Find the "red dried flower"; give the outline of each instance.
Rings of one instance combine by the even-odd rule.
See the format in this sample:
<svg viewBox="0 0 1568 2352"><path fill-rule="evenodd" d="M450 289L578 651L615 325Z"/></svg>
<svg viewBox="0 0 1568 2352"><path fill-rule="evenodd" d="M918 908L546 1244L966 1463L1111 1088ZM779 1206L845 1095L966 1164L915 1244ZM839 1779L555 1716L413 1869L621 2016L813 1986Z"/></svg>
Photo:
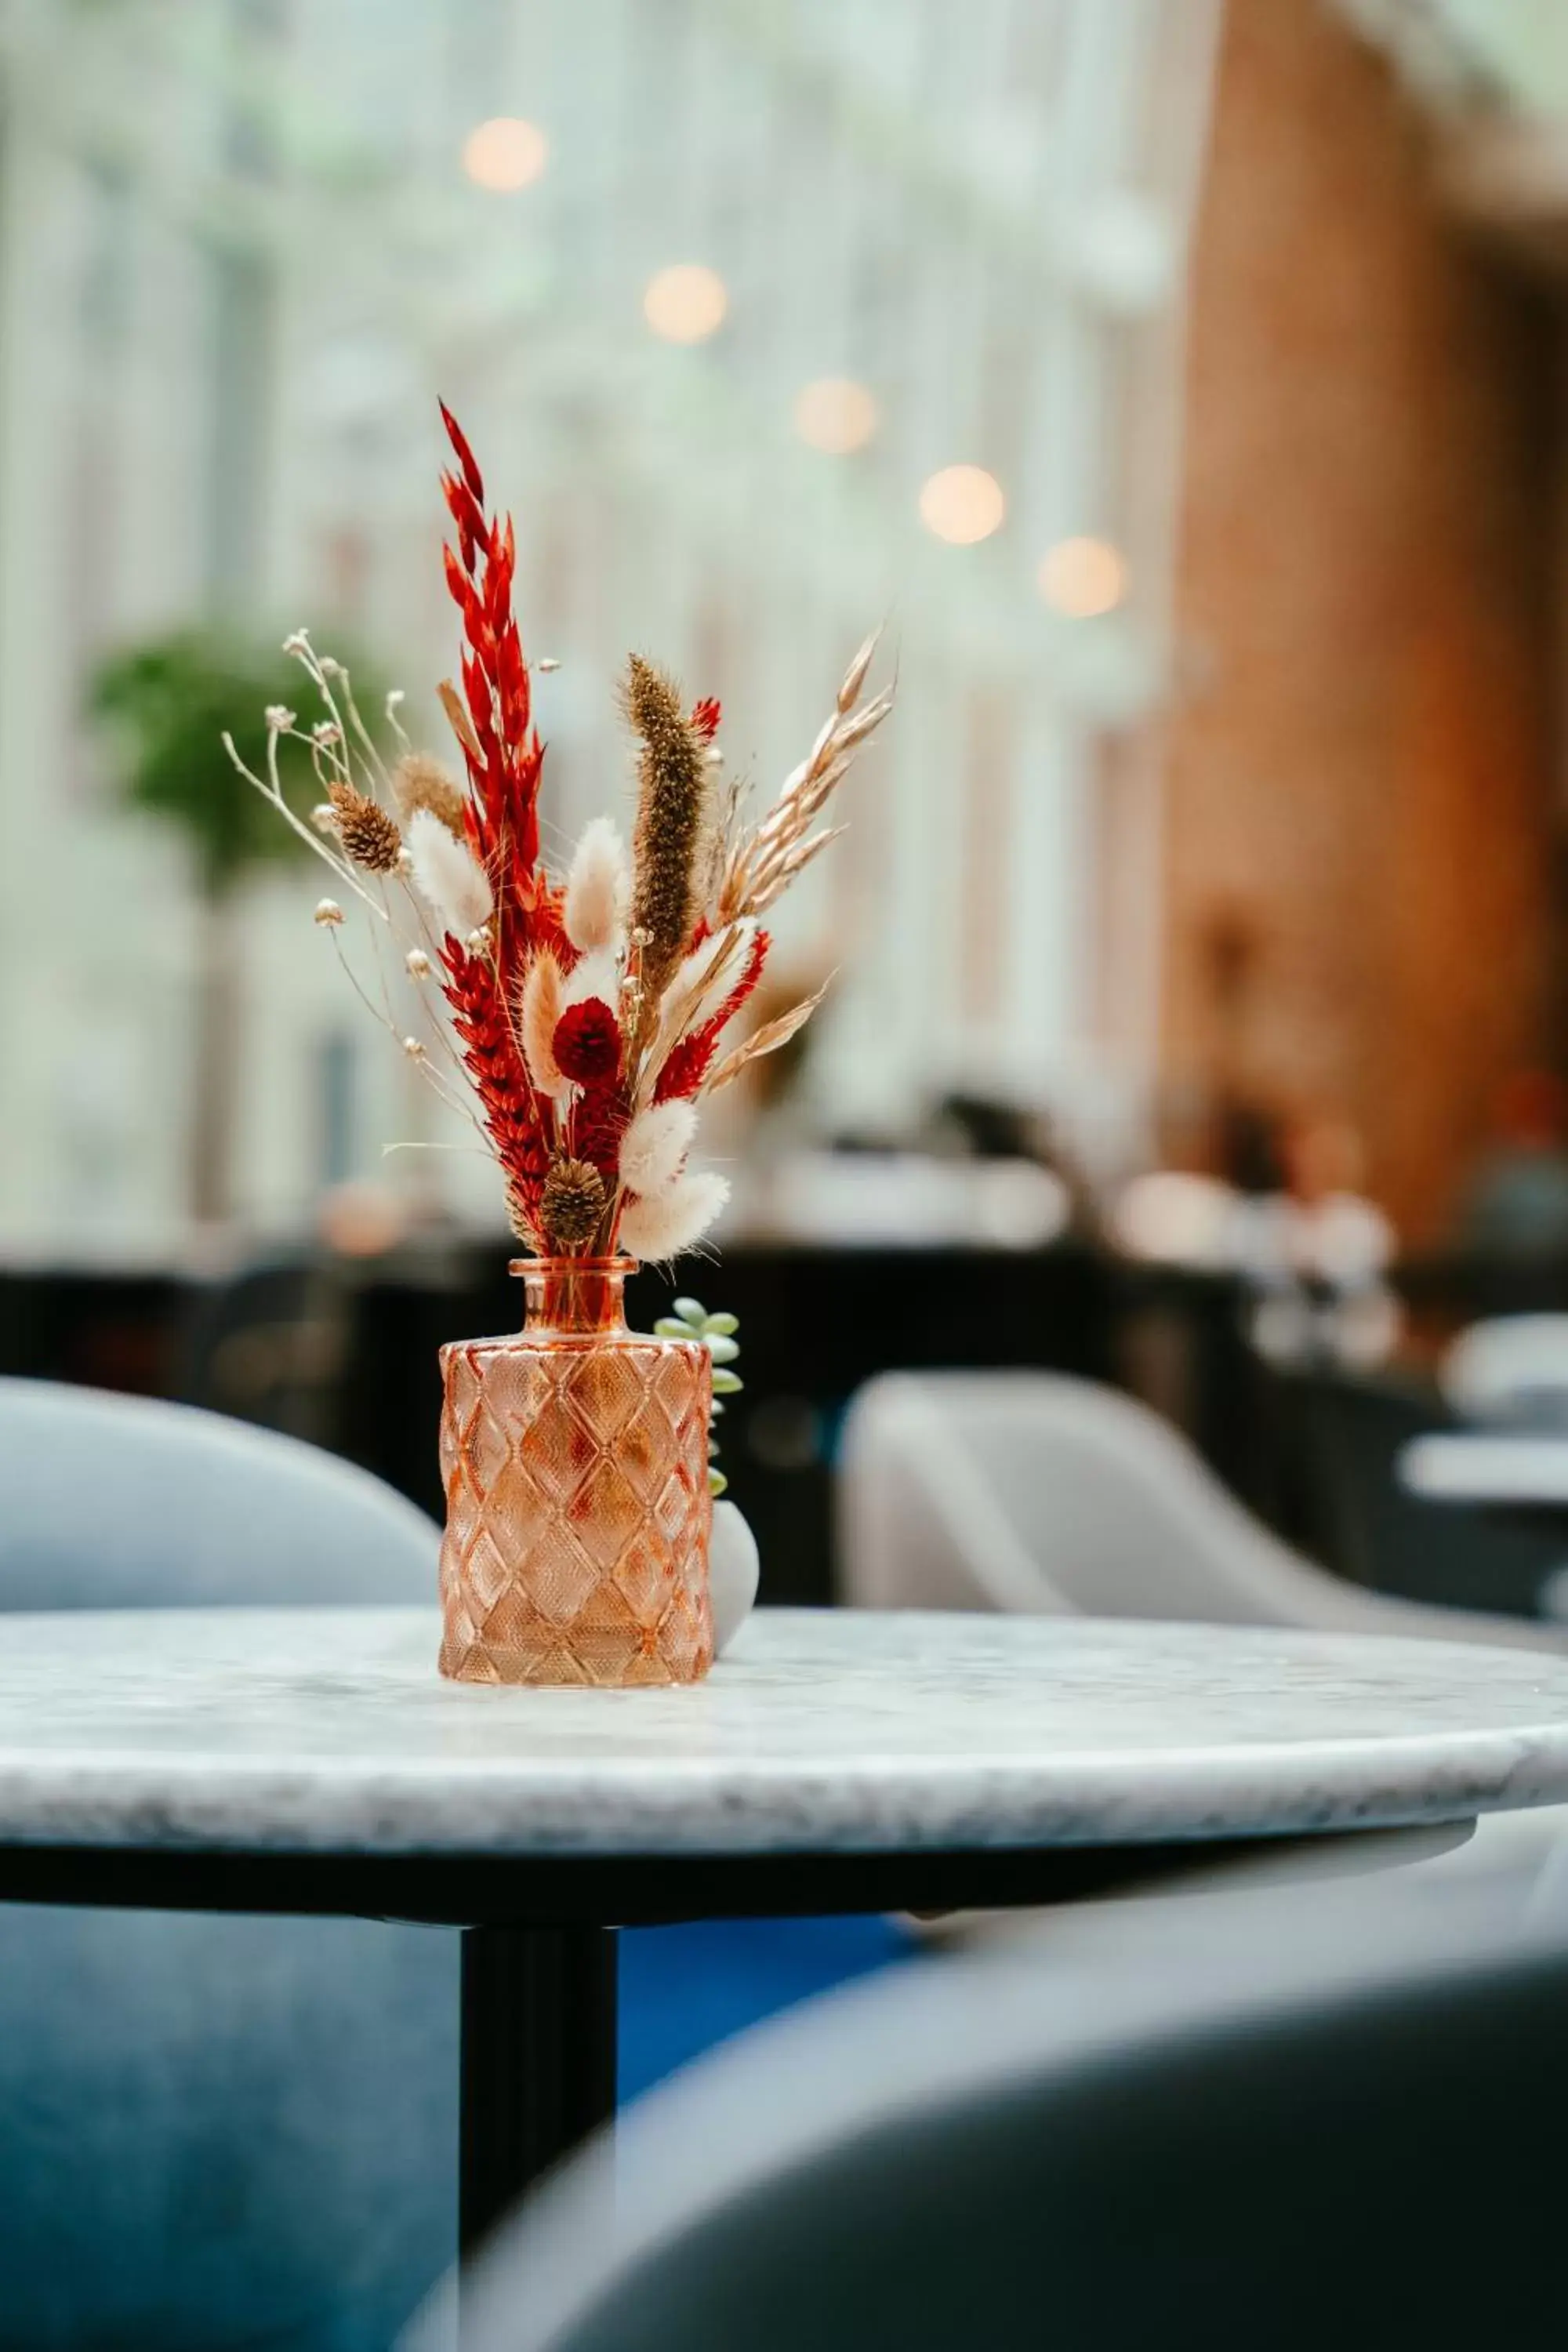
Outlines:
<svg viewBox="0 0 1568 2352"><path fill-rule="evenodd" d="M718 699L706 697L694 706L688 721L692 731L704 740L710 741L716 733L721 718L721 706Z"/></svg>
<svg viewBox="0 0 1568 2352"><path fill-rule="evenodd" d="M557 1024L552 1037L552 1050L557 1066L566 1078L584 1086L601 1086L616 1077L620 1066L622 1045L620 1030L611 1007L601 998L588 998L567 1008Z"/></svg>

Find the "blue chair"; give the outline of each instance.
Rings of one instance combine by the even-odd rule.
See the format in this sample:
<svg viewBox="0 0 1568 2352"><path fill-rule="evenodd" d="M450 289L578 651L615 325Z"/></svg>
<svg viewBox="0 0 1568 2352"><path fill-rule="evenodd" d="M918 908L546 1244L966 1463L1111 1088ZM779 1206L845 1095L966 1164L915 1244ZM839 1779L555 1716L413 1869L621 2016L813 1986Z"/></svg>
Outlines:
<svg viewBox="0 0 1568 2352"><path fill-rule="evenodd" d="M381 2352L456 2251L458 1952L451 1934L381 1923L117 1913L0 1906L0 2347L50 2352L135 2345L173 2352L264 2347L294 2352ZM416 1507L363 1473L296 1441L187 1408L23 1381L0 1380L0 1610L432 1601L439 1534Z"/></svg>

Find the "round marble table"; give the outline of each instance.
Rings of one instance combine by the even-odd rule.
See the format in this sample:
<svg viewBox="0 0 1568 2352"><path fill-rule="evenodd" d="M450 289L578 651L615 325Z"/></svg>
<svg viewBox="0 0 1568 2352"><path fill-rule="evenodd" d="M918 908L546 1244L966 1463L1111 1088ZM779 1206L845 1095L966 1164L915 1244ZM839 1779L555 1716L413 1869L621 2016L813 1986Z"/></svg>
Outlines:
<svg viewBox="0 0 1568 2352"><path fill-rule="evenodd" d="M240 1609L6 1616L0 1623L0 1899L223 1909L364 1913L464 1927L462 2208L466 2245L552 2159L614 2105L615 1925L678 1916L1039 1903L1156 1875L1217 1848L1436 1822L1568 1797L1568 1658L1523 1651L1231 1627L949 1615L763 1612L702 1686L677 1691L500 1690L440 1682L434 1611Z"/></svg>

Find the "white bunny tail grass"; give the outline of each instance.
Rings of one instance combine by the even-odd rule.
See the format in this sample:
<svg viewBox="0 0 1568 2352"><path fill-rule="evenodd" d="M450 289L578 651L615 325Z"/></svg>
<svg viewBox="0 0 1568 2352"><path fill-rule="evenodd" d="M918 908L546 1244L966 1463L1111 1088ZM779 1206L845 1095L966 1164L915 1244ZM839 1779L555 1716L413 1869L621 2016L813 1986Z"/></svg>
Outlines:
<svg viewBox="0 0 1568 2352"><path fill-rule="evenodd" d="M578 844L567 880L563 921L568 940L584 955L616 946L624 936L632 887L627 849L612 820L599 816L588 824Z"/></svg>
<svg viewBox="0 0 1568 2352"><path fill-rule="evenodd" d="M621 1139L618 1163L620 1178L629 1192L644 1198L658 1193L679 1176L697 1129L696 1107L689 1100L674 1099L645 1108L631 1119Z"/></svg>
<svg viewBox="0 0 1568 2352"><path fill-rule="evenodd" d="M519 993L517 1022L519 1042L532 1082L541 1094L558 1098L569 1085L554 1058L553 1037L563 1007L563 973L553 952L542 948L530 961Z"/></svg>
<svg viewBox="0 0 1568 2352"><path fill-rule="evenodd" d="M693 1245L708 1231L730 1197L729 1180L713 1171L695 1171L679 1176L656 1194L626 1200L621 1214L617 1236L620 1246L639 1261L669 1261Z"/></svg>
<svg viewBox="0 0 1568 2352"><path fill-rule="evenodd" d="M613 951L605 950L584 954L563 980L561 1010L595 997L606 1003L615 1011L618 1005L620 992L620 976L617 960Z"/></svg>
<svg viewBox="0 0 1568 2352"><path fill-rule="evenodd" d="M464 843L458 840L430 808L417 808L409 822L406 837L416 885L447 931L464 940L488 922L494 906L489 881Z"/></svg>

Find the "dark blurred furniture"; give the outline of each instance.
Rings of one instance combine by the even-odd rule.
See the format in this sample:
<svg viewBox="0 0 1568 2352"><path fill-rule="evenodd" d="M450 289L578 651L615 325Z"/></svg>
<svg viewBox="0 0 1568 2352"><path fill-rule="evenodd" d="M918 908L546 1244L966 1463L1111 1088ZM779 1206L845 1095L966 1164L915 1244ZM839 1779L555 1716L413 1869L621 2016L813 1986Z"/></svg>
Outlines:
<svg viewBox="0 0 1568 2352"><path fill-rule="evenodd" d="M1548 1311L1568 1311L1568 1257L1560 1254L1525 1251L1510 1253L1458 1249L1421 1253L1400 1262L1390 1279L1422 1329L1446 1338L1468 1324L1490 1317Z"/></svg>
<svg viewBox="0 0 1568 2352"><path fill-rule="evenodd" d="M646 1329L677 1294L689 1292L740 1316L744 1387L719 1425L732 1496L753 1526L762 1553L764 1601L811 1604L829 1600L832 1473L842 1417L853 1391L879 1370L968 1364L1043 1366L1105 1379L1110 1371L1114 1280L1107 1262L1088 1248L1066 1244L1037 1252L730 1248L717 1265L687 1262L672 1279L645 1268L627 1286L628 1319ZM507 1275L504 1252L476 1252L424 1283L395 1278L363 1280L352 1298L341 1405L342 1450L437 1514L442 1506L435 1439L441 1397L437 1349L445 1340L519 1328L521 1286Z"/></svg>
<svg viewBox="0 0 1568 2352"><path fill-rule="evenodd" d="M1456 1424L1434 1391L1413 1381L1323 1372L1280 1376L1283 1522L1294 1539L1344 1579L1408 1599L1530 1617L1539 1614L1542 1587L1568 1562L1568 1524L1552 1511L1500 1510L1429 1500L1411 1491L1399 1474L1398 1460L1411 1438Z"/></svg>
<svg viewBox="0 0 1568 2352"><path fill-rule="evenodd" d="M454 1937L349 1919L229 1918L0 1904L0 2345L68 2352L125 2344L179 2352L276 2346L296 2352L379 2352L452 2253L458 1955ZM0 1379L0 1649L10 1611L157 1610L190 1603L426 1600L434 1587L438 1530L399 1496L313 1448L168 1403ZM74 1699L68 1672L59 1696L63 1729ZM205 1704L198 1683L189 1694L193 1723Z"/></svg>
<svg viewBox="0 0 1568 2352"><path fill-rule="evenodd" d="M58 1380L131 1393L169 1396L177 1381L182 1335L194 1288L189 1278L171 1271L139 1273L91 1268L13 1266L0 1270L0 1375Z"/></svg>
<svg viewBox="0 0 1568 2352"><path fill-rule="evenodd" d="M588 2157L522 2211L465 2301L466 2352L659 2352L745 2345L748 2352L1459 2352L1550 2346L1561 2331L1561 2121L1568 2088L1568 1950L1562 1921L1526 1936L1489 1888L1432 1895L1388 1879L1356 1887L1210 1895L1203 1903L1121 1904L993 1951L906 1971L825 2000L710 2059L623 2126L613 2191L605 2156Z"/></svg>
<svg viewBox="0 0 1568 2352"><path fill-rule="evenodd" d="M342 1386L349 1342L353 1266L318 1254L298 1253L248 1265L232 1277L194 1288L182 1321L175 1374L175 1394L182 1400L339 1451Z"/></svg>

